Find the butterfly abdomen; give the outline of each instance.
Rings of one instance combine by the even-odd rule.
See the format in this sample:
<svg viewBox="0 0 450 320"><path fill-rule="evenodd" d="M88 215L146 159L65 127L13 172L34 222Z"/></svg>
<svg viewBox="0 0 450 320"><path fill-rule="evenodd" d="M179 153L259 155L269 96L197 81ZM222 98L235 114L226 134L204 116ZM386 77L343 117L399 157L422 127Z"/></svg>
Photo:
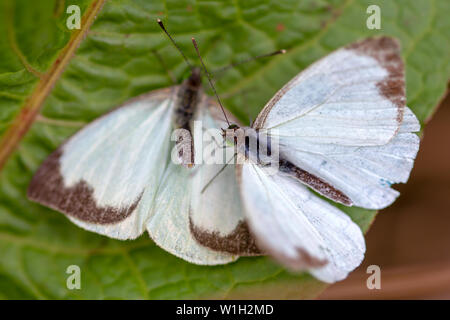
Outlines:
<svg viewBox="0 0 450 320"><path fill-rule="evenodd" d="M194 147L191 129L191 122L200 99L199 99L201 92L201 76L200 69L194 68L189 78L185 80L179 88L174 116L174 129L183 129L184 132L180 134L176 142L178 151L178 156L183 165L190 167L194 164Z"/></svg>
<svg viewBox="0 0 450 320"><path fill-rule="evenodd" d="M189 124L193 117L196 107L198 103L201 89L201 77L199 69L193 69L191 76L183 82L178 92L178 100L177 105L175 111L175 127L179 129L185 129L190 131L190 127Z"/></svg>

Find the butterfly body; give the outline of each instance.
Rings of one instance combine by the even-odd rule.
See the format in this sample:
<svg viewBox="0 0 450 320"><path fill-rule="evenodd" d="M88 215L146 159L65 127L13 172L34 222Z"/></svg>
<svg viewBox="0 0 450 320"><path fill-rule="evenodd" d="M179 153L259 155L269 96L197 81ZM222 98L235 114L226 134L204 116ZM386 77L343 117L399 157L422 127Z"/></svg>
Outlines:
<svg viewBox="0 0 450 320"><path fill-rule="evenodd" d="M196 67L191 69L191 74L180 86L176 86L177 93L175 98L176 104L173 115L174 129L180 129L176 138L176 146L179 160L181 165L191 168L194 164L194 142L192 138L192 121L198 106L204 96L202 88L201 73L200 69Z"/></svg>
<svg viewBox="0 0 450 320"><path fill-rule="evenodd" d="M177 96L177 104L174 115L175 128L180 128L188 130L190 133L191 129L190 123L191 121L202 94L202 86L200 68L193 68L191 74L188 79L184 80L181 86L179 86Z"/></svg>

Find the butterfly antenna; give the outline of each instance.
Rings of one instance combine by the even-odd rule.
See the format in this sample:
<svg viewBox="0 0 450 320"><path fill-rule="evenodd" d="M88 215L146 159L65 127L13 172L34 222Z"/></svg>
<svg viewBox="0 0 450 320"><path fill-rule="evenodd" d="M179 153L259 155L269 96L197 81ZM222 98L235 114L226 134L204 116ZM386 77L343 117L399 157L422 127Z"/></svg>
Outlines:
<svg viewBox="0 0 450 320"><path fill-rule="evenodd" d="M200 54L197 43L195 39L196 38L192 38L192 41L198 56L203 68L206 75L208 79L210 85L217 99L221 109L225 117L228 126L230 126L230 123L226 114L224 108L218 95L214 85L212 81L211 76L206 67Z"/></svg>
<svg viewBox="0 0 450 320"><path fill-rule="evenodd" d="M234 68L240 65L245 64L249 62L264 58L286 53L286 49L282 49L273 52L253 57L234 63L232 63L219 69L213 71L214 74L221 73L229 69Z"/></svg>
<svg viewBox="0 0 450 320"><path fill-rule="evenodd" d="M190 69L194 69L193 68L191 64L181 49L169 33L165 27L162 21L158 17L157 22L161 28L165 33L171 41L172 43L180 53Z"/></svg>

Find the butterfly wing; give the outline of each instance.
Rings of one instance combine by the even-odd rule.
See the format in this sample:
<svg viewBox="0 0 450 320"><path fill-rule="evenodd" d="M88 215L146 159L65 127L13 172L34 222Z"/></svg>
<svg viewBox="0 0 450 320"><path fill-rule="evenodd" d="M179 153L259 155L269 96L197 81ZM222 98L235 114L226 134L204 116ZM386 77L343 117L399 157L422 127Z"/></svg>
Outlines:
<svg viewBox="0 0 450 320"><path fill-rule="evenodd" d="M178 257L192 263L204 265L212 265L228 263L237 259L239 257L228 254L215 251L199 244L190 231L189 218L189 204L192 191L191 180L191 170L183 166L171 162L168 166L161 184L158 190L150 216L146 223L146 227L150 236L158 246Z"/></svg>
<svg viewBox="0 0 450 320"><path fill-rule="evenodd" d="M196 119L202 124L203 146L204 153L203 155L204 163L198 167L192 179L193 189L190 207L190 230L199 243L212 249L237 255L254 255L260 253L248 229L243 212L235 170L235 159L234 148L227 147L221 134L221 128L226 128L227 124L219 106L214 100L208 99L206 107L200 108ZM221 155L222 163L212 161L216 155ZM226 116L234 123L238 123L229 112ZM210 128L216 133L215 138L210 132Z"/></svg>
<svg viewBox="0 0 450 320"><path fill-rule="evenodd" d="M244 221L235 175L234 164L229 165L207 186L208 181L221 170L223 164L199 163L199 157L203 157L202 152L196 155L196 168L190 169L170 163L158 191L150 217L147 224L147 229L151 237L159 246L177 256L192 263L207 265L223 264L236 260L238 256L256 249ZM194 145L197 152L201 150L203 141L202 137L206 128L220 128L224 123L217 114L218 106L204 95L198 106L194 120L199 121L199 136L194 127ZM218 145L216 149L222 154L222 150Z"/></svg>
<svg viewBox="0 0 450 320"><path fill-rule="evenodd" d="M359 265L364 257L365 247L364 238L360 229L347 215L332 205L316 196L297 180L279 173L275 174L268 174L262 166L247 162L238 168L238 177L240 181L240 188L248 222L251 229L257 240L258 245L265 250L281 263L292 270L309 270L319 279L326 282L334 282L345 278L347 274Z"/></svg>
<svg viewBox="0 0 450 320"><path fill-rule="evenodd" d="M168 89L158 90L134 99L120 107L94 121L75 134L46 159L34 176L28 190L28 198L64 213L76 224L88 230L119 239L134 239L145 230L144 225L158 185L167 162L171 128L171 117L177 87Z"/></svg>
<svg viewBox="0 0 450 320"><path fill-rule="evenodd" d="M332 186L351 200L348 204L373 209L381 209L391 204L399 194L389 186L394 183L407 182L419 145L418 136L412 133L420 130L420 125L413 113L405 104L404 69L397 41L386 37L367 39L336 51L315 63L297 76L278 92L262 111L255 122L254 127L269 130L268 135L276 136L279 142L280 154L297 166ZM334 200L325 188L314 187L314 183L303 181L318 192Z"/></svg>

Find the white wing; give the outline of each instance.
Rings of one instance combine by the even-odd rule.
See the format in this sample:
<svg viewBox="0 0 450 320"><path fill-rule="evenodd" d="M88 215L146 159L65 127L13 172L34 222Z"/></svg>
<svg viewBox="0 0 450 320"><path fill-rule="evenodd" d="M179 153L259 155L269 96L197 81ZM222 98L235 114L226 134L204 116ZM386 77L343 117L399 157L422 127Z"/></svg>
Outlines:
<svg viewBox="0 0 450 320"><path fill-rule="evenodd" d="M199 244L190 231L189 214L189 206L192 187L190 179L191 170L179 165L170 163L157 194L151 214L146 226L150 236L155 242L160 247L180 258L192 263L204 265L215 265L228 263L237 259L239 257L228 254L215 251Z"/></svg>
<svg viewBox="0 0 450 320"><path fill-rule="evenodd" d="M325 201L315 196L304 185L290 177L279 174L268 176L264 169L251 163L246 163L238 170L241 182L241 192L249 225L259 245L285 266L294 270L308 269L319 279L326 282L334 282L345 278L347 274L359 265L363 258L365 250L364 238L360 229L347 215Z"/></svg>
<svg viewBox="0 0 450 320"><path fill-rule="evenodd" d="M287 139L282 139L280 145L286 157L299 167L327 181L350 198L355 206L373 209L381 209L391 204L400 193L390 187L394 183L407 182L411 169L418 150L420 140L416 134L408 132L405 124L400 131L388 144L377 146L357 147L327 144L318 144L311 141Z"/></svg>
<svg viewBox="0 0 450 320"><path fill-rule="evenodd" d="M403 66L398 43L390 38L371 38L334 52L310 66L284 86L265 107L256 120L254 128L277 128L281 136L294 136L298 138L311 138L323 143L333 143L356 146L379 145L387 143L397 132L403 117L405 97Z"/></svg>
<svg viewBox="0 0 450 320"><path fill-rule="evenodd" d="M202 135L212 138L208 141L203 140L204 160L208 161L207 154L216 153L223 156L223 164L205 163L198 165L192 178L192 193L190 215L190 229L197 241L203 245L216 250L239 255L252 255L260 253L248 230L243 211L236 177L234 161L234 148L223 149L223 139L220 134L216 141L208 133L207 129L218 129L227 127L227 123L223 120L223 116L217 103L210 99L207 107L199 108L196 119L202 122ZM228 118L237 123L229 113ZM200 144L198 140L194 141L196 146Z"/></svg>
<svg viewBox="0 0 450 320"><path fill-rule="evenodd" d="M172 110L176 88L160 90L138 97L91 123L73 136L45 160L33 178L28 193L30 199L65 213L73 222L86 229L115 238L124 239L136 238L145 230L144 224L168 159L171 127Z"/></svg>
<svg viewBox="0 0 450 320"><path fill-rule="evenodd" d="M372 209L379 209L390 205L398 195L398 192L390 188L391 183L406 182L419 146L419 139L413 132L420 130L420 125L413 113L405 105L405 96L403 66L398 43L389 37L368 39L338 50L317 62L289 82L268 104L261 113L255 123L256 128L270 129L269 135L278 135L280 146L280 154L300 168L322 179L347 196L354 205ZM316 189L324 195L328 195Z"/></svg>

